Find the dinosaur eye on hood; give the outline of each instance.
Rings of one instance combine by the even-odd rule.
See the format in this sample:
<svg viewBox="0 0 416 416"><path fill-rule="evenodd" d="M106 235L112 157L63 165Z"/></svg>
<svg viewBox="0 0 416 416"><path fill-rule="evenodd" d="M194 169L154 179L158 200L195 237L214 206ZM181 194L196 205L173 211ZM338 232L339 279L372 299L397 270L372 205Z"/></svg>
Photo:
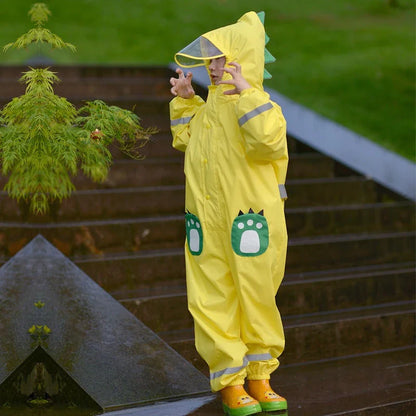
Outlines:
<svg viewBox="0 0 416 416"><path fill-rule="evenodd" d="M175 60L177 64L183 67L192 67L205 65L206 61L220 57L225 56L225 54L218 49L215 45L203 36L201 36L195 40L180 51L175 55Z"/></svg>

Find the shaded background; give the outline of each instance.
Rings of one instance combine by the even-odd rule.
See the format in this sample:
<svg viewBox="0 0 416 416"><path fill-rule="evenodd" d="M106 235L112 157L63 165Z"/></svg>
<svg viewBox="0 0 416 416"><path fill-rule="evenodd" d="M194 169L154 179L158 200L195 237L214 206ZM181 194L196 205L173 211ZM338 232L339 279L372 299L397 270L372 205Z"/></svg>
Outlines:
<svg viewBox="0 0 416 416"><path fill-rule="evenodd" d="M77 46L77 53L44 50L56 63L127 64L167 64L173 60L174 53L203 33L220 26L233 23L245 12L251 10L266 12L266 29L271 39L268 48L278 60L267 67L274 77L264 83L293 99L410 159L415 161L415 28L414 19L415 3L411 0L299 0L295 2L288 0L184 0L180 2L169 0L51 0L46 2L53 13L47 26L65 40ZM11 42L32 26L26 14L34 0L2 1L0 12L0 46ZM34 47L27 51L0 52L0 64L15 64L25 62L39 51Z"/></svg>

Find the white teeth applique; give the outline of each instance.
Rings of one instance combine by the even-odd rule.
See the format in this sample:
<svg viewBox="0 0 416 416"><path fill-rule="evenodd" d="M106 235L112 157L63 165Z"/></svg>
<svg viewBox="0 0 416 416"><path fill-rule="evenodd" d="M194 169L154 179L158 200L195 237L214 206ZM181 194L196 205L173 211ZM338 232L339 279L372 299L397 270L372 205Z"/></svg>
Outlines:
<svg viewBox="0 0 416 416"><path fill-rule="evenodd" d="M257 256L265 252L268 246L269 240L269 234L267 221L263 214L263 210L256 214L251 208L247 214L245 214L241 211L234 221L232 227L231 237L233 250L240 256Z"/></svg>

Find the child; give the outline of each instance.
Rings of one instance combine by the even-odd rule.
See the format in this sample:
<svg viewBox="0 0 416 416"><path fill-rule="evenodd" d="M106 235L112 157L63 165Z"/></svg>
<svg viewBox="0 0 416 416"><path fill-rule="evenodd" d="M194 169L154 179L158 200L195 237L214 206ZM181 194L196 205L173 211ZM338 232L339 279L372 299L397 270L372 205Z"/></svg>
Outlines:
<svg viewBox="0 0 416 416"><path fill-rule="evenodd" d="M288 159L285 121L279 106L272 102L262 86L264 70L266 36L260 14L248 12L233 25L220 28L204 34L175 55L176 62L183 67L206 66L212 82L206 102L195 94L191 84L192 76L190 72L185 76L181 69L177 69L178 78L170 78L171 91L175 98L170 102L171 124L174 148L185 152L186 196L186 227L187 243L185 248L188 300L189 309L194 319L196 349L209 365L211 389L221 393L225 413L231 416L251 415L257 412L288 409L286 400L275 393L269 385L270 374L280 365L277 359L284 349L284 337L281 319L275 303L275 295L283 277L287 245L287 237L284 213L285 181ZM247 378L248 394L243 388Z"/></svg>

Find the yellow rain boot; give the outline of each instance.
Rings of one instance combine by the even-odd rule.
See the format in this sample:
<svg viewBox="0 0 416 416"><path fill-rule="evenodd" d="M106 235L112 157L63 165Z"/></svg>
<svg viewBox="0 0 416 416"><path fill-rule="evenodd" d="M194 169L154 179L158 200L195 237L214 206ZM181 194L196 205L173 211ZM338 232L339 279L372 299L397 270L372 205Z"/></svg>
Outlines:
<svg viewBox="0 0 416 416"><path fill-rule="evenodd" d="M249 394L259 402L261 407L263 411L268 411L287 410L287 401L282 397L273 391L267 379L261 380L248 380L248 388Z"/></svg>
<svg viewBox="0 0 416 416"><path fill-rule="evenodd" d="M226 387L220 391L222 399L224 413L228 416L243 416L252 415L261 412L261 407L258 401L249 396L241 384L236 386L230 386Z"/></svg>

